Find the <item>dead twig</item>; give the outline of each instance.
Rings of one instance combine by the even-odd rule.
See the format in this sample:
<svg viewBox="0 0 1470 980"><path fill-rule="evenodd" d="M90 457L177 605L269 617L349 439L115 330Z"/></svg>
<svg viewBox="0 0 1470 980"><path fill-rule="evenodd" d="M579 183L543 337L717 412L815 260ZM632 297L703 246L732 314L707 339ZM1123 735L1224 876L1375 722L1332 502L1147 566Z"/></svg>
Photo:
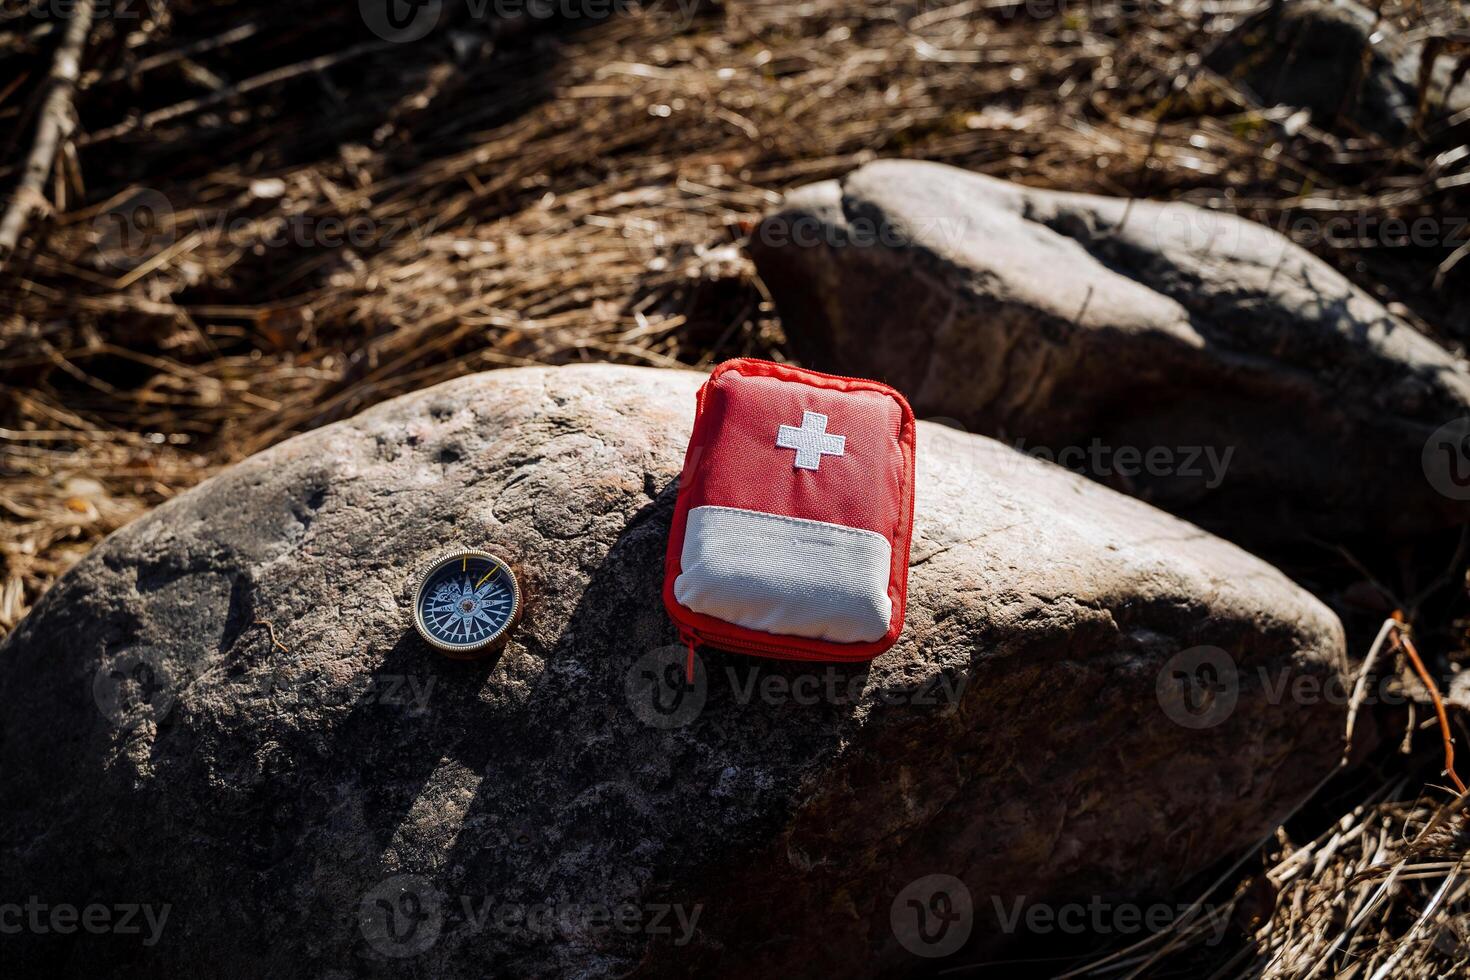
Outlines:
<svg viewBox="0 0 1470 980"><path fill-rule="evenodd" d="M272 623L268 620L262 619L254 620L254 625L262 625L266 627L271 644L284 653L290 654L290 650L286 647L278 640Z"/></svg>
<svg viewBox="0 0 1470 980"><path fill-rule="evenodd" d="M1445 759L1444 774L1449 776L1459 793L1467 793L1467 788L1454 768L1453 738L1446 710L1437 685L1425 666L1408 634L1408 628L1401 611L1396 610L1392 615L1397 627L1392 634L1394 644L1406 652L1420 680L1430 695L1441 729Z"/></svg>
<svg viewBox="0 0 1470 980"><path fill-rule="evenodd" d="M4 270L30 217L47 209L48 205L44 194L45 184L51 174L60 143L70 132L74 122L72 100L83 54L92 24L96 0L77 0L66 30L56 51L48 81L48 88L38 122L35 140L18 184L0 224L0 274Z"/></svg>

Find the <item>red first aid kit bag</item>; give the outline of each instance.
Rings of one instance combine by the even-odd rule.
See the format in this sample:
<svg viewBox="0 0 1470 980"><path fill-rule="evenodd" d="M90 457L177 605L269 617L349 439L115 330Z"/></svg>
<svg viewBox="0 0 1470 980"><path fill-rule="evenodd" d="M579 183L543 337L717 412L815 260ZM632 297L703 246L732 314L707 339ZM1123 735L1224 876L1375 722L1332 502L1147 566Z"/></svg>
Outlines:
<svg viewBox="0 0 1470 980"><path fill-rule="evenodd" d="M695 644L777 658L834 661L868 661L893 645L903 627L913 511L915 424L911 408L898 391L874 381L834 376L761 360L737 359L719 365L698 392L696 418L681 477L666 556L664 602L692 654Z"/></svg>

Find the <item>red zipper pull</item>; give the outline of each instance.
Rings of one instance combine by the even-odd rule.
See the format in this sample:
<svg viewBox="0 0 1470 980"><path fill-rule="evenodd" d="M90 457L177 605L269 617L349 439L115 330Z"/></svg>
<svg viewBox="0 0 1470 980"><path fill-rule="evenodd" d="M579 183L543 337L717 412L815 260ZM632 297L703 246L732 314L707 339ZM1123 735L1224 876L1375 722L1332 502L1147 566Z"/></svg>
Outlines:
<svg viewBox="0 0 1470 980"><path fill-rule="evenodd" d="M686 680L691 686L694 682L695 654L696 641L692 635L680 630L680 639L687 648L688 652L686 663Z"/></svg>

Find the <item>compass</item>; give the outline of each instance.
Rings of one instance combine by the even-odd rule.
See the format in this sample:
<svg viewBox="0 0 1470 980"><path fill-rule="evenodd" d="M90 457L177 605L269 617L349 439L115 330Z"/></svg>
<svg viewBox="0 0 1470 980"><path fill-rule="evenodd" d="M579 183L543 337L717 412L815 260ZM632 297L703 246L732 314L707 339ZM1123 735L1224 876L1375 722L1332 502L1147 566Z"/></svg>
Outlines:
<svg viewBox="0 0 1470 980"><path fill-rule="evenodd" d="M414 623L423 640L451 657L470 658L497 647L505 640L521 614L521 591L509 564L489 553L476 550L458 550L438 558L419 579L413 598Z"/></svg>

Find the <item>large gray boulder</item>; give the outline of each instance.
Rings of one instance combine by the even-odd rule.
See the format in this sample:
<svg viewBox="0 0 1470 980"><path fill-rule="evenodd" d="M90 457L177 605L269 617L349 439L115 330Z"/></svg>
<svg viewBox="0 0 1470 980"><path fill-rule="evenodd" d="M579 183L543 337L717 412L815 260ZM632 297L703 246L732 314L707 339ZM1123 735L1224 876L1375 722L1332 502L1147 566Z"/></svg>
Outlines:
<svg viewBox="0 0 1470 980"><path fill-rule="evenodd" d="M1470 452L1456 444L1443 453L1430 438L1470 413L1470 376L1463 362L1411 328L1319 259L1262 225L1199 207L1039 190L928 162L883 161L796 191L755 230L751 249L798 354L810 367L886 380L905 392L920 416L940 416L1063 463L1244 542L1311 534L1338 541L1429 532L1470 519Z"/></svg>
<svg viewBox="0 0 1470 980"><path fill-rule="evenodd" d="M17 975L259 977L732 974L751 968L905 973L931 964L920 953L973 954L1002 941L1016 902L1171 894L1203 867L1258 840L1337 762L1342 700L1299 692L1342 682L1342 630L1324 606L1239 549L1131 499L981 438L923 425L908 625L898 646L867 668L768 662L703 650L695 686L677 681L684 659L660 603L663 552L699 375L594 366L508 370L452 381L292 440L237 465L112 536L62 579L0 647L0 917L10 902L25 928L0 937L0 955ZM483 663L450 662L422 645L409 624L410 575L454 543L487 546L515 562L530 593L527 617L502 655Z"/></svg>

